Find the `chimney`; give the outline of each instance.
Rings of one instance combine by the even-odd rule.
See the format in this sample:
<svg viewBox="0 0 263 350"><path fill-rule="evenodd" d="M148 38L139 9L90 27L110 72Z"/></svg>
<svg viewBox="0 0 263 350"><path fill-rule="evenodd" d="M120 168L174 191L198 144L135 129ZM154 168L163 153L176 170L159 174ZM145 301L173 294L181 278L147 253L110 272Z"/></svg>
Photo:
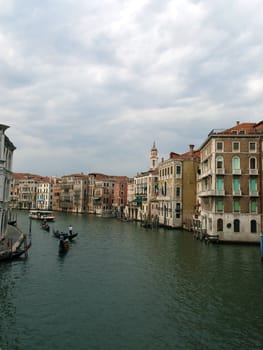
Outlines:
<svg viewBox="0 0 263 350"><path fill-rule="evenodd" d="M239 125L240 123L240 121L236 121L236 125Z"/></svg>
<svg viewBox="0 0 263 350"><path fill-rule="evenodd" d="M191 144L189 146L190 155L193 156L194 152L194 146L195 145Z"/></svg>

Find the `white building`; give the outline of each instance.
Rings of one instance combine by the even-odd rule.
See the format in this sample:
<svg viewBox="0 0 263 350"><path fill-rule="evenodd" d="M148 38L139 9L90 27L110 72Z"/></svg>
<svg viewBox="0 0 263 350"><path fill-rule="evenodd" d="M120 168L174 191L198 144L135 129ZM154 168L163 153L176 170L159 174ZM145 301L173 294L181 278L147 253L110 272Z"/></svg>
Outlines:
<svg viewBox="0 0 263 350"><path fill-rule="evenodd" d="M1 227L0 230L0 237L6 234L9 216L9 196L10 190L11 172L12 166L13 154L15 147L9 139L5 134L6 129L10 127L0 124L0 223Z"/></svg>

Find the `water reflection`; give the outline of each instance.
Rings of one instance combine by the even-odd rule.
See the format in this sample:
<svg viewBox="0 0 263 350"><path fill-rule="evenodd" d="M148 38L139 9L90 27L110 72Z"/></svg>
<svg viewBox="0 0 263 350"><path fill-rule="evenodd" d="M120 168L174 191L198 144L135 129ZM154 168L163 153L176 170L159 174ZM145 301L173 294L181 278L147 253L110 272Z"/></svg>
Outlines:
<svg viewBox="0 0 263 350"><path fill-rule="evenodd" d="M13 301L13 295L12 291L15 286L15 282L12 278L12 269L15 262L9 262L0 264L0 349L17 349L18 345L18 338L17 334L12 332L16 327L16 307ZM10 337L11 332L12 336Z"/></svg>
<svg viewBox="0 0 263 350"><path fill-rule="evenodd" d="M56 349L101 350L121 349L130 350L139 349L164 350L173 349L202 350L259 349L263 339L261 330L263 309L261 301L263 286L263 266L260 262L258 249L254 247L207 245L193 239L190 233L172 230L147 230L133 223L127 223L85 215L81 216L58 213L56 223L59 228L67 227L70 222L80 233L77 239L71 243L66 255L59 255L58 239L40 229L38 224L32 223L33 245L25 262L8 265L0 272L5 276L0 280L5 289L0 296L0 315L5 315L0 324L1 341L8 345L2 349L36 350ZM9 335L3 338L3 332L10 328Z"/></svg>

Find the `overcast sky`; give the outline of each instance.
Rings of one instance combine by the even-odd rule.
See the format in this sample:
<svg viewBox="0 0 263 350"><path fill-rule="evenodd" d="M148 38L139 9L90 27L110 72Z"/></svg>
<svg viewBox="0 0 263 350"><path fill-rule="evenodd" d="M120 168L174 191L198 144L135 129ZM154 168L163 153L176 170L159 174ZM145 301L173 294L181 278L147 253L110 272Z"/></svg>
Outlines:
<svg viewBox="0 0 263 350"><path fill-rule="evenodd" d="M149 168L149 152L155 140L160 157L168 158L170 152L185 153L191 143L198 149L212 129L232 127L236 122L259 122L263 117L263 0L59 0L0 0L0 123L11 126L5 133L17 148L14 153L13 171L60 176L82 172L100 172L111 175L123 175L132 176Z"/></svg>

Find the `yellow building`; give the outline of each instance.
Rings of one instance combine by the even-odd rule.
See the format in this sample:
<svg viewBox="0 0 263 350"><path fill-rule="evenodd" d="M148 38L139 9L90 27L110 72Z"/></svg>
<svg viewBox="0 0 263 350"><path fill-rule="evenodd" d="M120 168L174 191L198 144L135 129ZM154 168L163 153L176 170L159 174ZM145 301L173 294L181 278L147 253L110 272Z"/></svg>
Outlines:
<svg viewBox="0 0 263 350"><path fill-rule="evenodd" d="M194 150L194 146L190 144L190 148L188 152L181 155L173 152L170 153L169 159L161 161L159 165L159 175L158 194L157 198L159 205L159 224L162 225L175 228L190 228L193 214L196 203L196 180L199 163L199 152Z"/></svg>

